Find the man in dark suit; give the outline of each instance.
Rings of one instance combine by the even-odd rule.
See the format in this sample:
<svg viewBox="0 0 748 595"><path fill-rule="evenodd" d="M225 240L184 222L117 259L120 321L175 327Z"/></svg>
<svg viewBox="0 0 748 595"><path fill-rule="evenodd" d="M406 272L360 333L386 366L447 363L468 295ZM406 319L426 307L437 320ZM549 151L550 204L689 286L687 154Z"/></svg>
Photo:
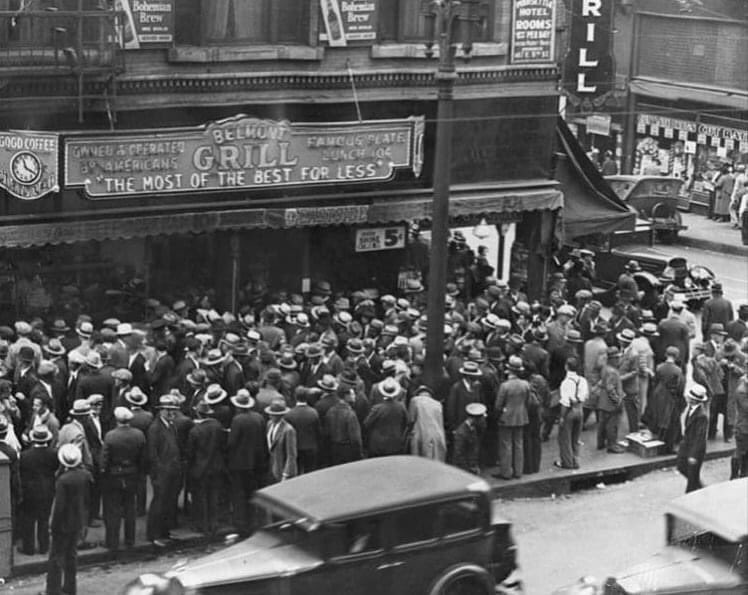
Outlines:
<svg viewBox="0 0 748 595"><path fill-rule="evenodd" d="M90 447L93 464L92 471L93 481L89 509L90 515L89 526L100 526L101 496L102 492L101 485L101 459L104 437L110 426L108 422L103 419L102 414L104 399L102 394L93 394L88 399L91 409L91 414L82 421L87 441Z"/></svg>
<svg viewBox="0 0 748 595"><path fill-rule="evenodd" d="M22 553L32 556L35 552L35 528L39 554L47 554L49 547L49 518L55 491L55 473L58 467L56 450L49 445L53 437L47 426L39 426L31 431L29 436L32 447L21 452L19 465L22 494L21 523L20 531L22 542Z"/></svg>
<svg viewBox="0 0 748 595"><path fill-rule="evenodd" d="M244 375L244 371L240 363L234 358L235 354L244 355L245 346L241 343L223 343L226 347L226 352L223 367L221 386L227 391L229 395L236 395L240 389L244 386L246 380Z"/></svg>
<svg viewBox="0 0 748 595"><path fill-rule="evenodd" d="M708 424L708 419L702 405L707 401L707 390L701 385L696 384L686 394L688 405L681 418L683 430L683 437L678 452L676 464L679 472L687 478L686 493L696 490L701 488L700 471L705 456Z"/></svg>
<svg viewBox="0 0 748 595"><path fill-rule="evenodd" d="M523 438L524 428L529 422L527 407L530 397L531 388L529 383L518 376L524 371L522 360L519 356L510 356L507 365L508 378L501 386L497 395L494 409L499 423L499 461L500 465L499 476L504 479L518 478L522 476L524 465Z"/></svg>
<svg viewBox="0 0 748 595"><path fill-rule="evenodd" d="M465 408L468 403L475 402L485 403L481 384L482 372L476 362L465 361L458 371L461 377L452 386L447 397L444 413L444 419L448 445L451 444L453 433L465 419L467 415Z"/></svg>
<svg viewBox="0 0 748 595"><path fill-rule="evenodd" d="M315 387L320 380L327 374L331 373L327 365L322 361L323 353L322 348L316 344L311 344L306 351L306 361L302 366L300 373L301 379L301 384L308 387Z"/></svg>
<svg viewBox="0 0 748 595"><path fill-rule="evenodd" d="M265 472L267 453L267 446L265 440L265 422L262 415L253 410L255 401L246 389L241 389L229 399L237 410L232 420L227 443L227 465L230 483L234 525L241 535L248 535L251 529L249 500L254 492L259 486Z"/></svg>
<svg viewBox="0 0 748 595"><path fill-rule="evenodd" d="M173 358L168 352L168 345L166 340L161 338L155 341L154 346L156 353L156 358L151 370L148 373L148 380L152 402L154 402L161 396L167 394L172 387L173 378L175 369L175 363Z"/></svg>
<svg viewBox="0 0 748 595"><path fill-rule="evenodd" d="M101 457L101 472L103 487L103 503L105 530L105 546L115 552L119 547L120 522L124 519L125 546L129 548L133 546L135 541L135 529L138 480L145 477L146 439L141 431L130 426L134 414L126 407L117 407L114 411L114 416L117 426L105 434Z"/></svg>
<svg viewBox="0 0 748 595"><path fill-rule="evenodd" d="M731 302L723 297L722 285L715 282L712 286L712 297L703 304L702 311L702 317L701 321L702 327L702 333L704 342L708 341L708 335L711 325L715 323L721 323L724 327L733 320L733 310Z"/></svg>
<svg viewBox="0 0 748 595"><path fill-rule="evenodd" d="M292 425L285 420L284 416L290 411L283 399L277 399L265 408L265 413L270 418L266 430L266 434L269 452L269 471L268 478L271 483L281 482L294 477L298 474L297 459L297 441L296 432Z"/></svg>
<svg viewBox="0 0 748 595"><path fill-rule="evenodd" d="M372 407L363 424L367 438L367 450L369 457L395 455L403 453L405 433L408 423L408 415L405 406L396 397L402 392L402 388L395 378L387 378L378 385L384 400Z"/></svg>
<svg viewBox="0 0 748 595"><path fill-rule="evenodd" d="M199 352L202 346L201 342L197 339L193 337L186 337L184 344L184 356L175 367L174 376L174 386L179 389L182 394L188 395L191 388L187 379L189 375L199 368Z"/></svg>
<svg viewBox="0 0 748 595"><path fill-rule="evenodd" d="M548 339L547 332L544 327L535 327L532 331L532 340L524 345L520 354L522 358L524 365L530 373L540 374L547 379L549 375L549 352L542 346Z"/></svg>
<svg viewBox="0 0 748 595"><path fill-rule="evenodd" d="M51 540L46 587L46 594L55 595L62 593L76 593L77 554L76 546L88 523L88 505L92 478L90 472L82 467L82 458L80 449L74 444L65 444L58 450L58 458L63 470L56 480L54 502L50 520Z"/></svg>
<svg viewBox="0 0 748 595"><path fill-rule="evenodd" d="M146 368L146 359L142 352L143 348L143 337L138 333L133 333L125 338L125 343L128 350L128 363L127 367L133 375L132 385L140 388L146 395L150 395L150 388L149 375ZM161 395L155 395L152 400L152 404L157 404L158 400Z"/></svg>
<svg viewBox="0 0 748 595"><path fill-rule="evenodd" d="M455 431L453 465L475 474L480 475L480 457L481 435L485 428L486 424L487 408L483 403L469 403L466 407L466 418Z"/></svg>
<svg viewBox="0 0 748 595"><path fill-rule="evenodd" d="M147 538L155 547L164 547L166 544L164 540L168 539L170 530L176 526L176 514L181 472L181 457L178 445L176 430L173 421L179 407L177 399L171 395L160 396L158 405L159 411L158 416L150 425L147 432L147 461L153 490L153 494L148 512L146 532Z"/></svg>
<svg viewBox="0 0 748 595"><path fill-rule="evenodd" d="M68 374L65 392L65 398L59 410L54 411L62 424L64 424L68 416L70 410L77 397L79 379L82 375L83 366L85 365L85 357L77 350L68 353Z"/></svg>
<svg viewBox="0 0 748 595"><path fill-rule="evenodd" d="M655 362L658 364L665 361L665 352L668 346L673 346L678 348L680 355L680 359L679 363L683 371L685 372L687 364L690 360L690 333L688 327L680 318L676 311L671 310L668 317L662 320L658 326L659 338L656 344L655 355Z"/></svg>
<svg viewBox="0 0 748 595"><path fill-rule="evenodd" d="M733 339L735 342L740 343L745 336L748 335L748 304L741 304L738 309L738 318L726 324L725 329L728 337Z"/></svg>
<svg viewBox="0 0 748 595"><path fill-rule="evenodd" d="M188 436L186 458L188 471L191 483L192 497L193 524L198 531L213 536L217 528L218 501L220 492L223 486L223 477L226 471L224 462L225 432L220 422L213 417L214 413L208 401L203 401L196 409L197 416L195 423Z"/></svg>
<svg viewBox="0 0 748 595"><path fill-rule="evenodd" d="M102 407L102 417L109 423L113 409L112 405L112 401L114 389L114 380L111 376L101 372L104 365L98 352L92 350L87 354L82 374L78 379L76 399L85 399L95 394L104 396Z"/></svg>
<svg viewBox="0 0 748 595"><path fill-rule="evenodd" d="M321 436L321 424L319 416L316 410L307 403L310 390L306 387L301 386L296 388L294 395L296 404L286 416L286 420L294 427L297 433L297 458L299 474L307 473L316 470Z"/></svg>

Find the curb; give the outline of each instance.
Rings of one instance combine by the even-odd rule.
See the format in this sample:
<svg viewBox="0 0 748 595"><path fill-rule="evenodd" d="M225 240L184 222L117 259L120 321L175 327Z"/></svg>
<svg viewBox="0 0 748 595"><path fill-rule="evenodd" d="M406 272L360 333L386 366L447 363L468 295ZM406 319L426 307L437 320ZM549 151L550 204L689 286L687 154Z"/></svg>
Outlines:
<svg viewBox="0 0 748 595"><path fill-rule="evenodd" d="M505 499L545 497L567 494L577 491L594 487L598 482L617 483L622 483L656 470L672 467L676 465L676 454L648 459L643 459L639 462L626 464L616 467L597 469L587 471L583 470L566 472L560 471L554 476L524 481L520 483L511 483L491 478L487 479L491 485L493 495L498 498ZM704 460L708 461L732 456L734 449L722 449L707 452Z"/></svg>
<svg viewBox="0 0 748 595"><path fill-rule="evenodd" d="M164 547L156 549L151 543L141 543L130 549L113 552L102 547L98 547L91 551L78 551L78 567L93 566L108 563L128 563L149 558L156 559L161 555L189 548L208 545L221 542L223 537L212 538L205 536L200 536L173 540ZM27 576L47 573L48 561L44 559L15 564L12 568L10 578L15 579Z"/></svg>
<svg viewBox="0 0 748 595"><path fill-rule="evenodd" d="M727 244L699 238L691 238L685 235L679 235L677 243L683 246L716 252L726 254L748 257L748 246Z"/></svg>

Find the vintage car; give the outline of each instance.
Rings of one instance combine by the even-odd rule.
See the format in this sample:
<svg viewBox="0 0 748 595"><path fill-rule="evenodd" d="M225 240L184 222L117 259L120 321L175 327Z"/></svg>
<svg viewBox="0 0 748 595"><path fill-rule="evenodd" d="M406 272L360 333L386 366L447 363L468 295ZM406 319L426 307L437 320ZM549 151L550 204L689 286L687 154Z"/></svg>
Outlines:
<svg viewBox="0 0 748 595"><path fill-rule="evenodd" d="M680 497L671 502L665 512L667 547L647 561L627 569L601 582L589 577L583 578L575 585L556 591L557 595L691 594L748 593L748 478L715 484Z"/></svg>
<svg viewBox="0 0 748 595"><path fill-rule="evenodd" d="M664 288L683 303L687 303L691 309L699 309L711 296L711 292L715 279L714 273L708 268L702 265L688 265L686 258L676 257L669 260L659 279Z"/></svg>
<svg viewBox="0 0 748 595"><path fill-rule="evenodd" d="M679 231L687 228L682 223L682 219L678 207L678 198L684 181L678 178L642 175L613 175L604 177L617 195L631 208L636 211L639 217L651 221L658 239L664 242L672 242L676 238Z"/></svg>
<svg viewBox="0 0 748 595"><path fill-rule="evenodd" d="M126 587L125 595L186 594L292 594L328 593L378 595L487 595L491 593L521 593L514 545L509 522L498 516L488 483L479 478L449 465L408 455L370 459L324 469L264 488L253 499L259 530L243 541L172 569L163 575L143 575Z"/></svg>

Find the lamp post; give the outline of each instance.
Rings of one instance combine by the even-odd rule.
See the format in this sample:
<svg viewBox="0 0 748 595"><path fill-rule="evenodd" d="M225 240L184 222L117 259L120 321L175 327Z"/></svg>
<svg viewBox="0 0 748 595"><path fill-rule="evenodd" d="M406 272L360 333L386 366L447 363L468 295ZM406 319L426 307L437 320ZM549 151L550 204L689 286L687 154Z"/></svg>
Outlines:
<svg viewBox="0 0 748 595"><path fill-rule="evenodd" d="M454 84L457 78L455 59L459 43L466 59L470 58L474 28L484 20L479 14L480 0L428 0L422 4L426 20L426 55L431 58L434 54L434 45L438 47L438 68L435 75L438 102L436 132L436 152L434 166L434 190L432 214L432 230L427 302L427 319L426 350L424 372L425 379L434 389L441 376L443 364L444 338L445 290L447 272L447 246L449 230L449 206L451 150L453 131L453 118Z"/></svg>

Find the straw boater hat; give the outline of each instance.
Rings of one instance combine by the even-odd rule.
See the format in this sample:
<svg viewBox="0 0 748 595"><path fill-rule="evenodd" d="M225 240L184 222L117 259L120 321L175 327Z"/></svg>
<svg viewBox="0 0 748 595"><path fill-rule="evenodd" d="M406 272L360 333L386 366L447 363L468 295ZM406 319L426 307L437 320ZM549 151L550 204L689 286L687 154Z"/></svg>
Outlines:
<svg viewBox="0 0 748 595"><path fill-rule="evenodd" d="M326 392L332 392L336 391L338 387L338 383L334 376L330 374L324 374L322 378L317 381L317 386L321 389Z"/></svg>
<svg viewBox="0 0 748 595"><path fill-rule="evenodd" d="M126 407L120 407L115 408L114 412L114 416L115 420L119 423L127 423L133 419L133 414L131 410Z"/></svg>
<svg viewBox="0 0 748 595"><path fill-rule="evenodd" d="M631 343L636 337L636 333L631 329L626 328L616 335L617 340L621 343Z"/></svg>
<svg viewBox="0 0 748 595"><path fill-rule="evenodd" d="M640 329L640 333L645 336L650 337L654 337L659 336L657 324L653 322L645 322Z"/></svg>
<svg viewBox="0 0 748 595"><path fill-rule="evenodd" d="M206 366L215 366L219 365L224 362L225 358L224 354L218 349L210 349L207 354L206 357L201 360L201 363Z"/></svg>
<svg viewBox="0 0 748 595"><path fill-rule="evenodd" d="M292 352L284 352L280 359L278 361L278 366L285 370L293 370L297 368L298 364Z"/></svg>
<svg viewBox="0 0 748 595"><path fill-rule="evenodd" d="M159 399L157 407L159 409L167 409L176 410L179 408L178 401L176 397L170 394L165 394L167 395L162 395Z"/></svg>
<svg viewBox="0 0 748 595"><path fill-rule="evenodd" d="M82 321L76 329L76 333L83 339L87 339L91 337L94 331L93 325L87 321Z"/></svg>
<svg viewBox="0 0 748 595"><path fill-rule="evenodd" d="M568 329L565 338L568 343L572 343L579 344L583 343L584 341L581 334L579 330L575 329Z"/></svg>
<svg viewBox="0 0 748 595"><path fill-rule="evenodd" d="M255 405L255 401L250 394L248 390L244 389L239 389L236 395L230 397L230 401L235 407L243 409L251 409Z"/></svg>
<svg viewBox="0 0 748 595"><path fill-rule="evenodd" d="M74 401L73 406L69 413L74 416L81 416L81 417L89 415L91 412L91 405L87 399L78 399Z"/></svg>
<svg viewBox="0 0 748 595"><path fill-rule="evenodd" d="M396 379L392 377L388 377L378 383L377 387L383 398L387 400L395 398L400 392L402 387Z"/></svg>
<svg viewBox="0 0 748 595"><path fill-rule="evenodd" d="M208 379L206 371L200 368L198 368L187 374L186 379L188 383L194 386L202 386L207 383Z"/></svg>
<svg viewBox="0 0 748 595"><path fill-rule="evenodd" d="M65 355L66 351L59 339L51 338L47 344L42 347L43 350L47 355L55 357L56 356L61 356Z"/></svg>
<svg viewBox="0 0 748 595"><path fill-rule="evenodd" d="M708 396L707 391L705 387L699 384L694 384L688 392L687 395L688 399L702 403L708 401Z"/></svg>
<svg viewBox="0 0 748 595"><path fill-rule="evenodd" d="M269 406L265 407L265 413L270 416L282 416L287 414L290 410L283 399L274 399Z"/></svg>
<svg viewBox="0 0 748 595"><path fill-rule="evenodd" d="M459 370L459 373L466 376L482 376L482 372L479 367L478 364L472 361L465 361L462 366Z"/></svg>
<svg viewBox="0 0 748 595"><path fill-rule="evenodd" d="M74 468L80 465L82 461L82 453L80 448L76 444L68 443L70 444L65 444L58 449L58 460L63 467L68 468Z"/></svg>
<svg viewBox="0 0 748 595"><path fill-rule="evenodd" d="M139 387L136 386L131 389L125 393L125 400L133 405L140 407L144 406L148 402L148 398L142 391Z"/></svg>
<svg viewBox="0 0 748 595"><path fill-rule="evenodd" d="M521 373L524 369L522 359L518 356L514 355L509 357L507 364L508 370L515 373Z"/></svg>
<svg viewBox="0 0 748 595"><path fill-rule="evenodd" d="M485 405L481 403L473 402L466 405L465 410L468 416L473 417L485 417L487 414L487 409Z"/></svg>
<svg viewBox="0 0 748 595"><path fill-rule="evenodd" d="M228 396L226 392L219 384L215 383L208 386L204 398L205 402L211 405L215 405L222 401Z"/></svg>
<svg viewBox="0 0 748 595"><path fill-rule="evenodd" d="M40 425L33 428L29 436L31 443L41 444L50 442L53 436L50 430L44 425Z"/></svg>

